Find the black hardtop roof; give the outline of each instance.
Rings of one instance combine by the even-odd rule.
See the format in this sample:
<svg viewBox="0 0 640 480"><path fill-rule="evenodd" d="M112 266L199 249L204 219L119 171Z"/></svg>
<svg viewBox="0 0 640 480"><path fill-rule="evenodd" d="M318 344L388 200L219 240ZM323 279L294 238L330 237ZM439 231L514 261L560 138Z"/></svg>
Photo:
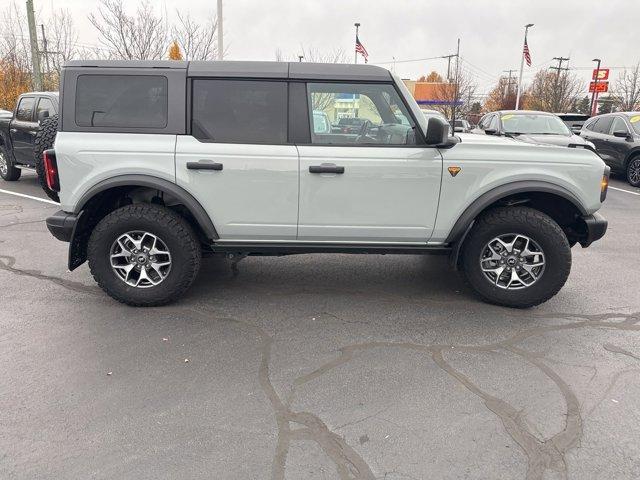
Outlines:
<svg viewBox="0 0 640 480"><path fill-rule="evenodd" d="M180 61L160 60L152 61L100 60L74 60L66 63L65 67L82 68L161 69L186 70L189 77L261 78L312 80L317 80L383 81L390 81L392 77L389 71L380 67L369 65L343 64L331 63L287 62L251 61Z"/></svg>

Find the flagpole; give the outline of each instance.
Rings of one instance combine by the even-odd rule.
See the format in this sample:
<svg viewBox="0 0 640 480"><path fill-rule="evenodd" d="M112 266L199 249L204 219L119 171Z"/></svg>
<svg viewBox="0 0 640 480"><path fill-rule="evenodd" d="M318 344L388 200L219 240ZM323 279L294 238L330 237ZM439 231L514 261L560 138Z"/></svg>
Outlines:
<svg viewBox="0 0 640 480"><path fill-rule="evenodd" d="M357 44L358 34L360 23L355 23L354 25L356 29L356 33L355 35L356 41L354 42L354 46ZM359 63L358 62L358 53L359 52L355 51L354 60L355 58L355 64Z"/></svg>
<svg viewBox="0 0 640 480"><path fill-rule="evenodd" d="M533 24L527 24L525 27L525 32L523 46L521 54L521 63L520 67L518 84L516 101L515 110L519 110L520 96L521 98L522 81L524 62L525 58L524 57L524 46L527 41L527 33L529 28L533 26Z"/></svg>

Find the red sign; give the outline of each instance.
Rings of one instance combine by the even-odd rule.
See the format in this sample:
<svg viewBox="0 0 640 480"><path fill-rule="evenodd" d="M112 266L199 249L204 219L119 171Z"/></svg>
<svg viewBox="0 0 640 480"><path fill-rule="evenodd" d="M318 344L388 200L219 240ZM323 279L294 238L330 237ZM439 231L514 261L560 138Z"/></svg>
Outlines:
<svg viewBox="0 0 640 480"><path fill-rule="evenodd" d="M590 82L589 92L591 93L595 92L602 93L608 92L608 86L609 82L598 82L597 84L594 82Z"/></svg>
<svg viewBox="0 0 640 480"><path fill-rule="evenodd" d="M599 69L594 69L592 75L592 79L594 80L598 79L599 82L602 81L608 80L609 76L609 71L611 71L607 68L604 69L603 68Z"/></svg>

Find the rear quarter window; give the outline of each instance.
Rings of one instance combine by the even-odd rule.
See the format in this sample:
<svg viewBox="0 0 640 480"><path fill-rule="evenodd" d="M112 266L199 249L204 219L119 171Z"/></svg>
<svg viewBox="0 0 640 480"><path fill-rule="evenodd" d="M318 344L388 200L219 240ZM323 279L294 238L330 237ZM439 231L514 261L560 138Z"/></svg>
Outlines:
<svg viewBox="0 0 640 480"><path fill-rule="evenodd" d="M168 84L166 76L156 75L80 75L77 80L76 90L75 121L76 125L83 127L151 128L163 128L167 126L168 110Z"/></svg>

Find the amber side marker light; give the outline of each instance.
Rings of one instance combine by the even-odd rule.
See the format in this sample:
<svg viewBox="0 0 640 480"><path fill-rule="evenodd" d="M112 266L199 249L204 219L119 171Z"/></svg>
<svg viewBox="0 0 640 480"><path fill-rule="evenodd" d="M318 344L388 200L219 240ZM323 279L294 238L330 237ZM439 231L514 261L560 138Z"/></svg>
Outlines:
<svg viewBox="0 0 640 480"><path fill-rule="evenodd" d="M601 181L601 190L600 201L602 202L606 199L609 183L610 168L608 167L607 167Z"/></svg>
<svg viewBox="0 0 640 480"><path fill-rule="evenodd" d="M454 177L461 171L461 167L455 166L451 166L447 168L452 177Z"/></svg>

